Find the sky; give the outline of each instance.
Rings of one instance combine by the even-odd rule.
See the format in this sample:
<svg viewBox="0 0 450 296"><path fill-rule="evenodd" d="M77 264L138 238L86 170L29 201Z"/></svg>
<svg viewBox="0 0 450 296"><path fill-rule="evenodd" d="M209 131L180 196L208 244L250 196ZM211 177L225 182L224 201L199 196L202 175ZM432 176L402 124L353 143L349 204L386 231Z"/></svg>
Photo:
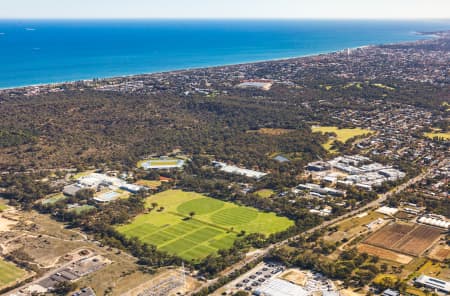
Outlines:
<svg viewBox="0 0 450 296"><path fill-rule="evenodd" d="M0 0L0 19L37 18L77 19L82 18L123 18L127 19L140 18L188 18L217 19L234 18L240 19L251 18L300 18L357 19L427 19L431 18L450 19L450 0Z"/></svg>

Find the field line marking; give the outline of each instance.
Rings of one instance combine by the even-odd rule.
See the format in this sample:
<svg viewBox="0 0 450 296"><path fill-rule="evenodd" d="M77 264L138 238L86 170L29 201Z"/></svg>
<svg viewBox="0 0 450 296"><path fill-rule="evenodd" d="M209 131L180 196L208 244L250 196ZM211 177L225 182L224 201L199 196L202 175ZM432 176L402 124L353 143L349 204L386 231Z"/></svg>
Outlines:
<svg viewBox="0 0 450 296"><path fill-rule="evenodd" d="M398 246L402 244L403 242L408 240L409 238L410 240L410 234L418 228L418 227L417 223L415 226L402 237L390 247L397 250Z"/></svg>
<svg viewBox="0 0 450 296"><path fill-rule="evenodd" d="M201 220L197 218L193 217L192 218L187 216L181 215L183 214L172 212L168 212L170 213L184 218L188 218L189 220L193 220L209 226L223 230L227 232L234 233L238 233L235 231L230 231L230 229L216 224Z"/></svg>

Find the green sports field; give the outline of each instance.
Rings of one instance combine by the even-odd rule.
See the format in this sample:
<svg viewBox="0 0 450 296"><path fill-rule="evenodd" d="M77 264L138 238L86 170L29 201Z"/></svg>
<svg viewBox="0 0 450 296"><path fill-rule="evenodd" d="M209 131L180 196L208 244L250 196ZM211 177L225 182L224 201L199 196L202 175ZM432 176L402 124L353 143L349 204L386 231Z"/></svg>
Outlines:
<svg viewBox="0 0 450 296"><path fill-rule="evenodd" d="M161 167L168 166L168 168L172 167L176 167L179 165L183 166L184 162L185 161L177 158L168 158L166 159L150 159L142 160L137 163L137 167L140 168L146 169L150 169L153 167Z"/></svg>
<svg viewBox="0 0 450 296"><path fill-rule="evenodd" d="M22 278L26 275L25 271L8 262L6 262L1 259L0 260L0 288L7 286Z"/></svg>
<svg viewBox="0 0 450 296"><path fill-rule="evenodd" d="M188 260L198 260L221 249L226 249L231 247L239 232L243 230L247 233L261 233L267 235L285 230L295 223L284 217L279 217L272 213L263 213L253 208L240 206L230 203L207 197L201 194L176 190L169 190L147 198L147 206L151 207L152 203L157 203L157 207L149 213L136 217L132 223L118 227L118 231L129 237L138 237L141 241L158 246L160 249ZM195 212L193 219L189 219L189 212ZM161 207L165 208L161 211L157 210Z"/></svg>

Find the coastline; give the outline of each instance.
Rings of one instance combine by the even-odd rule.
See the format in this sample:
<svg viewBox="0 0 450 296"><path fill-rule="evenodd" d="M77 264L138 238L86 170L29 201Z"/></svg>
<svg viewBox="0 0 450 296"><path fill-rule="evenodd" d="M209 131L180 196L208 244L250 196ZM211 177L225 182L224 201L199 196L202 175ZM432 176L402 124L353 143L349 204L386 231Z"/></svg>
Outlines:
<svg viewBox="0 0 450 296"><path fill-rule="evenodd" d="M24 90L32 88L48 87L56 87L64 85L71 85L80 82L92 82L96 79L105 81L119 79L128 79L156 75L169 75L173 73L180 73L205 69L215 69L225 67L249 65L264 63L286 61L338 53L347 50L352 50L364 48L402 44L412 44L420 42L425 42L430 40L442 38L442 34L450 31L449 29L448 31L426 32L413 32L411 33L417 36L426 36L426 39L421 39L404 41L375 44L369 44L348 48L344 48L336 50L330 50L320 51L303 55L269 59L257 60L245 62L236 62L214 65L208 65L197 67L189 67L164 71L159 71L136 73L121 75L115 75L100 77L89 79L83 79L63 81L53 82L47 82L17 86L5 87L0 87L0 92L19 90Z"/></svg>

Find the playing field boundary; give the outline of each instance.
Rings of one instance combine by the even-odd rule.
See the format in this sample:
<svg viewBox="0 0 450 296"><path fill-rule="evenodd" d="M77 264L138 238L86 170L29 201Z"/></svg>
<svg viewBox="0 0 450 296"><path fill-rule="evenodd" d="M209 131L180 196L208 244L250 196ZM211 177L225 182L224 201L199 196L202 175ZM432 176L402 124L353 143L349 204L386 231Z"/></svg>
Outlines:
<svg viewBox="0 0 450 296"><path fill-rule="evenodd" d="M179 190L167 190L150 196L146 200L146 206L154 208L153 203L157 204L161 210L155 209L137 216L131 222L115 227L118 231L128 237L137 237L141 242L153 245L162 250L186 260L198 261L211 254L216 254L220 250L230 249L236 241L247 234L260 233L265 236L283 231L295 223L286 217L281 217L273 213L262 212L257 209L210 197L204 194ZM195 213L192 217L189 213Z"/></svg>
<svg viewBox="0 0 450 296"><path fill-rule="evenodd" d="M193 220L212 227L218 228L225 231L229 233L233 233L238 234L238 232L230 230L230 228L229 228L205 221L203 220L197 219L194 217L191 218L191 217L183 215L182 214L170 211L168 213L184 218L186 218L189 220Z"/></svg>

